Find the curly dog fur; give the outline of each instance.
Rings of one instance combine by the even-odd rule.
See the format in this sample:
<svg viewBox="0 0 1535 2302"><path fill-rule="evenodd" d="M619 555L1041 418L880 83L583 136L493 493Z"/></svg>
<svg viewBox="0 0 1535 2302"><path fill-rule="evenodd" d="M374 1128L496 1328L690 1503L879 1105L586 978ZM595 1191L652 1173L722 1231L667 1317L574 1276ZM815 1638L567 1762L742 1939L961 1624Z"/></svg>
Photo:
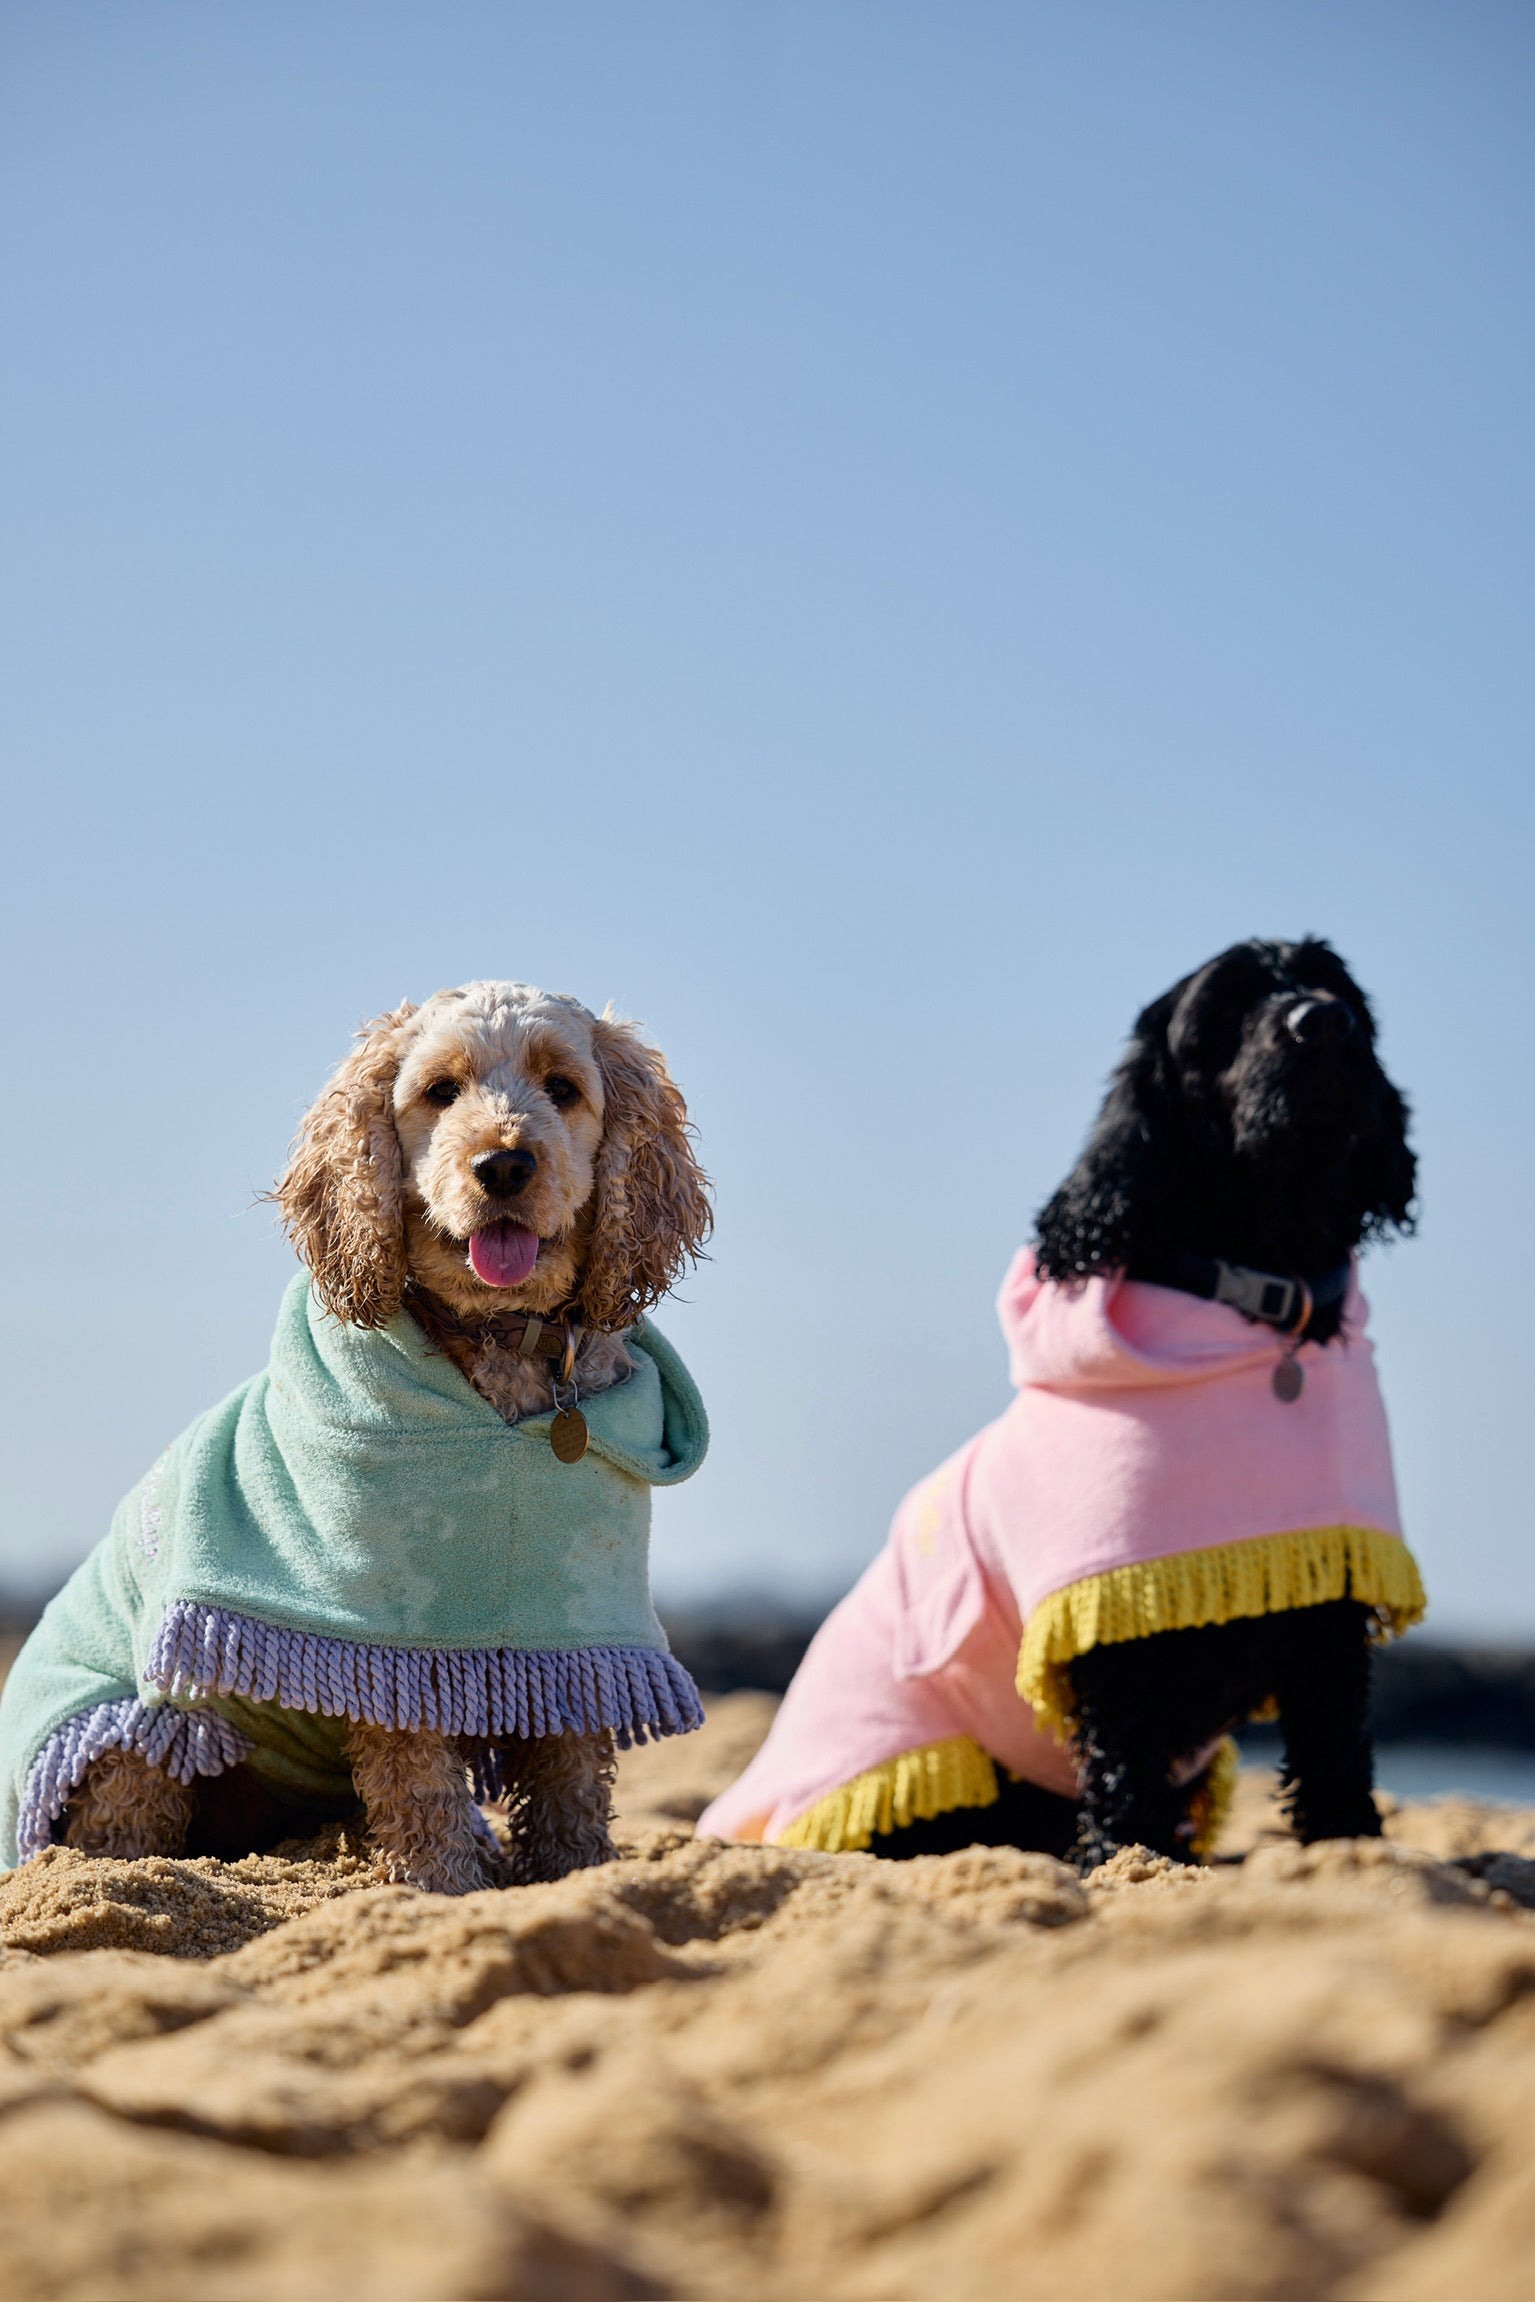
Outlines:
<svg viewBox="0 0 1535 2302"><path fill-rule="evenodd" d="M1151 1003L1140 1015L1083 1154L1038 1218L1038 1270L1062 1282L1110 1268L1151 1271L1177 1252L1206 1254L1272 1272L1316 1280L1369 1241L1412 1229L1415 1162L1407 1141L1407 1106L1378 1063L1370 1002L1326 941L1312 938L1293 944L1254 940L1233 946ZM1337 1334L1338 1309L1319 1312L1307 1334L1321 1342Z"/></svg>
<svg viewBox="0 0 1535 2302"><path fill-rule="evenodd" d="M631 1024L517 982L478 982L399 1007L368 1024L303 1121L274 1198L322 1301L337 1318L370 1329L414 1309L469 1380L509 1423L551 1407L551 1370L498 1339L488 1323L503 1312L577 1312L582 1330L574 1374L582 1395L601 1393L632 1372L623 1334L703 1249L711 1223L707 1181L695 1157L685 1104L660 1055ZM382 1876L446 1894L470 1891L495 1875L495 1858L476 1833L464 1749L434 1730L403 1732L359 1724L348 1741L351 1766ZM550 1879L611 1857L612 1737L570 1735L510 1742L501 1753L514 1838L512 1880ZM93 1763L64 1820L66 1843L118 1857L180 1852L197 1832L198 1797L141 1759L116 1751ZM474 1270L469 1240L515 1210L517 1225L538 1235L536 1262L520 1285L489 1285ZM209 1800L223 1818L270 1808L258 1796L243 1802L223 1780ZM500 1151L518 1155L494 1174L484 1158ZM280 1813L267 1818L267 1837L284 1835Z"/></svg>
<svg viewBox="0 0 1535 2302"><path fill-rule="evenodd" d="M90 1855L135 1859L182 1852L194 1813L194 1792L132 1751L110 1751L92 1764L66 1809L64 1843Z"/></svg>

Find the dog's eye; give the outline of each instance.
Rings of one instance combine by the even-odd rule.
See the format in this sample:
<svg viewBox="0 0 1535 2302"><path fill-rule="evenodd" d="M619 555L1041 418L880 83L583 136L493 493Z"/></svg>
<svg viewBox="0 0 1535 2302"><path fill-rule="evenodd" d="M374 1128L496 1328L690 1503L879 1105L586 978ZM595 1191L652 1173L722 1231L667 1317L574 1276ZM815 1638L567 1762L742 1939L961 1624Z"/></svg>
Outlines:
<svg viewBox="0 0 1535 2302"><path fill-rule="evenodd" d="M574 1083L565 1076L556 1074L545 1078L544 1089L551 1101L558 1107L566 1106L577 1099L579 1091Z"/></svg>
<svg viewBox="0 0 1535 2302"><path fill-rule="evenodd" d="M430 1083L424 1090L424 1099L435 1106L446 1107L456 1100L460 1092L460 1083L450 1078L443 1078Z"/></svg>

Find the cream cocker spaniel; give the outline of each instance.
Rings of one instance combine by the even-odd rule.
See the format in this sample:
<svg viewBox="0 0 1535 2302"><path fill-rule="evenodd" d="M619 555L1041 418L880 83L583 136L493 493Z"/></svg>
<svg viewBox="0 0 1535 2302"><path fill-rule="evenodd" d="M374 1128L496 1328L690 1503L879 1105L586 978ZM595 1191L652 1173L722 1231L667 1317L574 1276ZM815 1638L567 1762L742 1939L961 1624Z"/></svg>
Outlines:
<svg viewBox="0 0 1535 2302"><path fill-rule="evenodd" d="M660 1054L629 1024L518 982L481 981L403 1006L367 1025L303 1121L275 1197L324 1313L353 1330L380 1331L405 1313L509 1425L602 1394L631 1377L634 1324L701 1251L711 1223L706 1181L693 1151L685 1104ZM608 1857L613 1731L477 1735L352 1718L345 1725L345 1754L384 1878L459 1893L494 1879L547 1879ZM181 1851L202 1797L227 1832L242 1829L232 1767L217 1781L181 1782L132 1748L110 1749L85 1768L62 1820L67 1844L123 1856ZM495 1741L495 1776L510 1807L514 1851L509 1868L496 1856L470 1790L469 1763L486 1758L485 1741Z"/></svg>

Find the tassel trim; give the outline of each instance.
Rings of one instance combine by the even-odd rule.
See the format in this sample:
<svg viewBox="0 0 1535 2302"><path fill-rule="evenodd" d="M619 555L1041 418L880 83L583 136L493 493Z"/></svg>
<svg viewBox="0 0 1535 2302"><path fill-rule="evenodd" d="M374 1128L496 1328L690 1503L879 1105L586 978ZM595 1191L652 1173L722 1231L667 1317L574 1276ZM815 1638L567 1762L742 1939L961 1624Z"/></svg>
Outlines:
<svg viewBox="0 0 1535 2302"><path fill-rule="evenodd" d="M1240 1748L1231 1736L1222 1738L1190 1800L1188 1814L1192 1825L1191 1850L1199 1861L1208 1862L1213 1855L1230 1814L1240 1770Z"/></svg>
<svg viewBox="0 0 1535 2302"><path fill-rule="evenodd" d="M1402 1539L1375 1529L1342 1525L1271 1535L1120 1567L1075 1583L1045 1598L1028 1618L1021 1644L1016 1684L1019 1693L1060 1740L1069 1739L1074 1719L1069 1663L1093 1647L1162 1632L1281 1612L1350 1597L1376 1610L1371 1635L1379 1644L1421 1620L1427 1602L1416 1564Z"/></svg>
<svg viewBox="0 0 1535 2302"><path fill-rule="evenodd" d="M999 1798L995 1763L971 1738L956 1735L904 1753L863 1773L828 1795L776 1834L779 1846L834 1852L865 1850L874 1836L965 1806L989 1806Z"/></svg>
<svg viewBox="0 0 1535 2302"><path fill-rule="evenodd" d="M29 1770L22 1796L17 1833L18 1864L54 1843L54 1828L91 1764L111 1750L132 1751L185 1786L198 1777L217 1776L244 1759L252 1747L250 1739L213 1710L184 1710L167 1703L147 1705L136 1697L126 1697L82 1710L65 1721L47 1738Z"/></svg>
<svg viewBox="0 0 1535 2302"><path fill-rule="evenodd" d="M526 1737L611 1731L620 1749L694 1730L703 1723L702 1705L691 1675L667 1652L619 1646L558 1650L448 1650L369 1645L272 1626L221 1608L181 1600L166 1609L144 1673L148 1682L172 1696L195 1702L223 1693L401 1730L430 1727L449 1734Z"/></svg>
<svg viewBox="0 0 1535 2302"><path fill-rule="evenodd" d="M999 1796L996 1763L969 1737L950 1738L907 1752L862 1774L827 1796L777 1834L776 1845L838 1853L866 1849L873 1836L965 1806L990 1806ZM1201 1862L1212 1856L1230 1813L1240 1767L1240 1753L1234 1738L1223 1737L1190 1799L1191 1850Z"/></svg>

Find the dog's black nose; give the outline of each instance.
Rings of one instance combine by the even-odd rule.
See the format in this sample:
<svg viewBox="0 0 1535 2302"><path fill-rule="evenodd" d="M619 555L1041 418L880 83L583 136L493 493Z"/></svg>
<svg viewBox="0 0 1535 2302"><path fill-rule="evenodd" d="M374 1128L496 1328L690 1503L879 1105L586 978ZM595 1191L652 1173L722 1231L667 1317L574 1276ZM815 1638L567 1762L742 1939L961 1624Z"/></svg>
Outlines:
<svg viewBox="0 0 1535 2302"><path fill-rule="evenodd" d="M1351 1036L1357 1023L1353 1011L1345 1001L1332 996L1304 998L1288 1011L1285 1020L1287 1030L1300 1044L1311 1046L1340 1044Z"/></svg>
<svg viewBox="0 0 1535 2302"><path fill-rule="evenodd" d="M533 1152L519 1148L489 1151L476 1156L470 1163L472 1172L483 1189L493 1196L508 1198L520 1193L536 1173L537 1161Z"/></svg>

